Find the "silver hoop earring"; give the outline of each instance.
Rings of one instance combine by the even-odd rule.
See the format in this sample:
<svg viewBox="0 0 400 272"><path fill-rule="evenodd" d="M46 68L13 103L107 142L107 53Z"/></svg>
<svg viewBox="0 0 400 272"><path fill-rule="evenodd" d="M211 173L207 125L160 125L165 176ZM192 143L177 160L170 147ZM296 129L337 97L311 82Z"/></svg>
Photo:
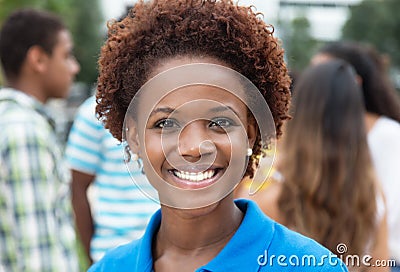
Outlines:
<svg viewBox="0 0 400 272"><path fill-rule="evenodd" d="M247 149L247 154L245 154L249 157L252 156L253 152L254 151L250 148Z"/></svg>

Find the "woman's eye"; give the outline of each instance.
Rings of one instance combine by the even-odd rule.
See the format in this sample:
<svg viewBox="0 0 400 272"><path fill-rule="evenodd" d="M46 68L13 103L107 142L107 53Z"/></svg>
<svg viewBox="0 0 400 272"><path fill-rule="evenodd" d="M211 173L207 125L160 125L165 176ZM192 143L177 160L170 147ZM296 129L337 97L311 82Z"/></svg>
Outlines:
<svg viewBox="0 0 400 272"><path fill-rule="evenodd" d="M235 124L231 119L227 118L217 118L219 119L215 119L210 122L209 127L225 128L236 125Z"/></svg>
<svg viewBox="0 0 400 272"><path fill-rule="evenodd" d="M179 128L179 125L177 121L173 119L164 119L157 121L154 126L156 128L166 129L171 128Z"/></svg>

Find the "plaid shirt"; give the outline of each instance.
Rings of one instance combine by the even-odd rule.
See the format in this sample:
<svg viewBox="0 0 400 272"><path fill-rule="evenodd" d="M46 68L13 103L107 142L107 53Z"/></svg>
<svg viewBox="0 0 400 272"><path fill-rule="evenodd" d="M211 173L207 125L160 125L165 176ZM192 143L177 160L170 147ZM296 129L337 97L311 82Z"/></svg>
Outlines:
<svg viewBox="0 0 400 272"><path fill-rule="evenodd" d="M50 119L43 105L36 100L22 92L11 89L1 89L0 94L0 271L42 271L66 271L71 272L78 271L78 263L75 253L75 233L72 222L69 193L69 176L68 169L62 160L60 146L57 142L53 127L54 122Z"/></svg>

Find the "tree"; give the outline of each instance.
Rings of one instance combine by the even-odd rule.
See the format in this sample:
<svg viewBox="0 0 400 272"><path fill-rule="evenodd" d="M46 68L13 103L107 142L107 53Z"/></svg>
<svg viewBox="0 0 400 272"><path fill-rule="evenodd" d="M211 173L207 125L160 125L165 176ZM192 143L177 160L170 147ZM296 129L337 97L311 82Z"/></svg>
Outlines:
<svg viewBox="0 0 400 272"><path fill-rule="evenodd" d="M103 40L102 25L103 17L97 0L71 0L73 8L74 20L71 24L71 29L75 42L75 54L81 66L81 70L77 77L77 80L89 84L93 84L97 79L97 61L101 45Z"/></svg>
<svg viewBox="0 0 400 272"><path fill-rule="evenodd" d="M311 36L310 31L310 23L306 17L297 17L290 22L290 24L285 24L282 22L279 24L283 31L283 36L282 38L284 47L286 52L285 53L290 70L295 72L301 70L308 65L309 61L314 53L317 45L317 41Z"/></svg>
<svg viewBox="0 0 400 272"><path fill-rule="evenodd" d="M71 23L74 21L73 6L72 0L0 0L0 7L1 5L0 14L0 26L5 18L11 13L15 10L21 8L35 8L47 10L55 13L60 15L63 19L68 27L71 27Z"/></svg>
<svg viewBox="0 0 400 272"><path fill-rule="evenodd" d="M389 55L394 66L400 69L400 18L399 14L400 8L400 1L396 0L364 0L359 4L351 7L350 10L351 15L343 28L343 38L363 42L367 42L372 44L380 51Z"/></svg>

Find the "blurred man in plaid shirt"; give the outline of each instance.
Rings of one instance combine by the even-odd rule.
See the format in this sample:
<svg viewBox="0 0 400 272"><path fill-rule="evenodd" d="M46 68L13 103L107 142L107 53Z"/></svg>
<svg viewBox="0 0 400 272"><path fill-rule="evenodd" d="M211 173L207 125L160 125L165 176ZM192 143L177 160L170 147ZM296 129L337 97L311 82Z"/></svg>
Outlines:
<svg viewBox="0 0 400 272"><path fill-rule="evenodd" d="M68 31L58 17L43 11L24 9L13 13L3 23L0 33L0 58L6 81L6 87L0 90L0 246L0 271L78 271L78 263L75 252L75 234L72 221L69 192L69 179L68 168L63 164L61 151L54 132L54 122L44 107L44 103L50 98L59 98L66 97L74 77L79 70L79 65L72 54L72 41Z"/></svg>

